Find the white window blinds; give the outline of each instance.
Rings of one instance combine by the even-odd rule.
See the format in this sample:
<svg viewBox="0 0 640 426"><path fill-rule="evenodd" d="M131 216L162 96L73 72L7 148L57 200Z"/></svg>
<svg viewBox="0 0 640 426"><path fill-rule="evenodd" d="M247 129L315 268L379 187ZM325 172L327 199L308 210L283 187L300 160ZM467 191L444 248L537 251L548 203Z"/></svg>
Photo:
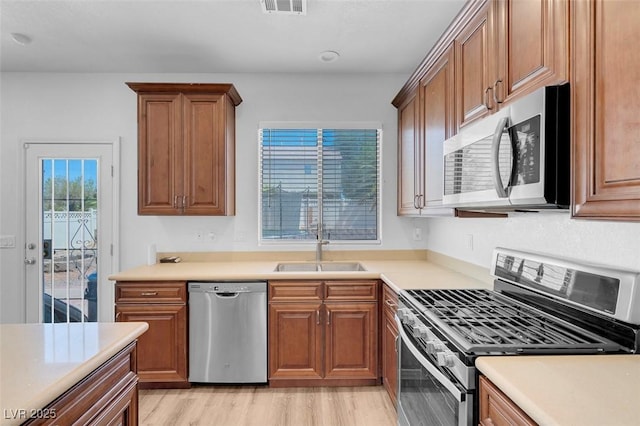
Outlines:
<svg viewBox="0 0 640 426"><path fill-rule="evenodd" d="M330 240L379 241L380 155L380 142L381 130L374 128L353 129L293 128L261 128L259 133L260 139L261 215L261 240L315 240L319 238Z"/></svg>

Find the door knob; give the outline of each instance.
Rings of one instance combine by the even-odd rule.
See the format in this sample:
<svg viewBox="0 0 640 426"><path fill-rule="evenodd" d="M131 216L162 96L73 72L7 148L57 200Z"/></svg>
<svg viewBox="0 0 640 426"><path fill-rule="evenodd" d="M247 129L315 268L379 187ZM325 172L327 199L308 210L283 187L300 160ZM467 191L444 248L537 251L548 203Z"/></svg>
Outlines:
<svg viewBox="0 0 640 426"><path fill-rule="evenodd" d="M26 258L24 259L24 263L28 265L32 265L36 264L36 259L32 257L33 258Z"/></svg>

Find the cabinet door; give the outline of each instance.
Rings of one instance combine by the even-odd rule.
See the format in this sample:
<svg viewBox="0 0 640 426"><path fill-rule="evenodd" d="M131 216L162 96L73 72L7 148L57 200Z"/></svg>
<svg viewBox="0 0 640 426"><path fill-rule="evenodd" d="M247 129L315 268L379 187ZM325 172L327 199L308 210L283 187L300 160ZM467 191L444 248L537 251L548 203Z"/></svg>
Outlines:
<svg viewBox="0 0 640 426"><path fill-rule="evenodd" d="M116 306L116 320L122 322L147 322L149 326L148 330L138 338L137 357L138 374L141 383L150 382L172 382L177 384L182 383L188 385L187 378L187 310L186 305L167 305L121 304Z"/></svg>
<svg viewBox="0 0 640 426"><path fill-rule="evenodd" d="M394 317L397 310L398 297L396 293L385 284L383 287L382 324L381 340L382 372L382 381L392 401L395 405L397 401L397 385L398 387L397 376L398 369L397 360L397 348L396 343L398 332Z"/></svg>
<svg viewBox="0 0 640 426"><path fill-rule="evenodd" d="M225 120L226 113L225 96L221 94L204 94L185 93L183 97L184 141L184 213L192 215L224 215L231 206L227 206L227 185L233 188L233 182L227 181L227 157L234 148L232 144L227 144Z"/></svg>
<svg viewBox="0 0 640 426"><path fill-rule="evenodd" d="M272 303L269 307L269 379L322 379L323 372L321 311L322 303Z"/></svg>
<svg viewBox="0 0 640 426"><path fill-rule="evenodd" d="M446 139L454 135L455 127L454 90L454 50L452 45L434 65L420 83L420 115L422 122L422 132L421 136L424 154L423 159L423 168L424 207L441 207L443 195L443 144Z"/></svg>
<svg viewBox="0 0 640 426"><path fill-rule="evenodd" d="M382 340L382 382L395 406L397 399L397 385L398 387L397 377L398 367L397 362L398 356L396 342L398 334L397 326L393 317L385 312L383 321Z"/></svg>
<svg viewBox="0 0 640 426"><path fill-rule="evenodd" d="M495 108L492 102L491 88L494 82L492 64L494 52L492 33L491 2L487 2L462 30L455 39L455 51L456 84L457 126L460 128L474 121L491 113Z"/></svg>
<svg viewBox="0 0 640 426"><path fill-rule="evenodd" d="M537 424L492 383L485 376L480 376L479 381L479 421L481 426L507 426L511 425L534 426Z"/></svg>
<svg viewBox="0 0 640 426"><path fill-rule="evenodd" d="M572 92L573 186L572 215L579 218L627 220L640 221L640 122L637 117L640 112L640 51L637 47L640 43L640 28L637 23L640 12L640 2L595 0L571 3L571 47L573 63L571 80Z"/></svg>
<svg viewBox="0 0 640 426"><path fill-rule="evenodd" d="M325 347L326 359L325 363L326 369L325 377L329 379L342 378L365 379L378 379L378 366L377 355L378 351L377 338L377 302L350 303L328 302L325 304L326 314L326 336Z"/></svg>
<svg viewBox="0 0 640 426"><path fill-rule="evenodd" d="M179 214L177 207L182 200L177 198L182 195L183 155L182 144L181 105L181 95L177 93L149 93L140 95L138 99L139 116L138 153L138 212L141 216L145 214L156 215L170 215Z"/></svg>
<svg viewBox="0 0 640 426"><path fill-rule="evenodd" d="M499 101L504 102L543 86L565 82L568 77L568 18L569 0L497 0L496 5L496 41L497 73L493 88L494 94Z"/></svg>
<svg viewBox="0 0 640 426"><path fill-rule="evenodd" d="M417 197L421 194L421 166L420 162L421 156L418 133L418 115L419 111L418 102L418 97L416 93L398 109L398 121L399 125L398 146L398 213L399 216L413 215L419 215L418 201Z"/></svg>

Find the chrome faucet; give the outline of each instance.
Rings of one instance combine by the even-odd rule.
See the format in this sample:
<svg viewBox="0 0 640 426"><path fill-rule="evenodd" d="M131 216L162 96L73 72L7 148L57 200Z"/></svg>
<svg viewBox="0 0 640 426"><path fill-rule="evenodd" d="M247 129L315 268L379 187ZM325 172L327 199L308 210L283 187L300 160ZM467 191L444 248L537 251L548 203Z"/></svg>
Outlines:
<svg viewBox="0 0 640 426"><path fill-rule="evenodd" d="M316 262L320 262L324 259L322 259L323 255L322 250L322 246L325 245L329 244L329 242L330 241L319 238L317 239L316 248Z"/></svg>

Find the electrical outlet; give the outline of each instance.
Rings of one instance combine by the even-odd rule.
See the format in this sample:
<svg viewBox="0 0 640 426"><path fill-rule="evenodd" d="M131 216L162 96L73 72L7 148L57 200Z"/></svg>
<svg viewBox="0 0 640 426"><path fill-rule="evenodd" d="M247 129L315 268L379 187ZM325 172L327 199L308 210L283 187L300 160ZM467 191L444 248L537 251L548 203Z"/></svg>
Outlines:
<svg viewBox="0 0 640 426"><path fill-rule="evenodd" d="M210 241L215 241L216 239L216 235L214 231L209 231L207 234L207 240Z"/></svg>
<svg viewBox="0 0 640 426"><path fill-rule="evenodd" d="M466 247L469 251L473 251L473 234L466 234Z"/></svg>
<svg viewBox="0 0 640 426"><path fill-rule="evenodd" d="M422 228L419 228L417 227L413 229L413 239L414 241L418 241L422 240Z"/></svg>

